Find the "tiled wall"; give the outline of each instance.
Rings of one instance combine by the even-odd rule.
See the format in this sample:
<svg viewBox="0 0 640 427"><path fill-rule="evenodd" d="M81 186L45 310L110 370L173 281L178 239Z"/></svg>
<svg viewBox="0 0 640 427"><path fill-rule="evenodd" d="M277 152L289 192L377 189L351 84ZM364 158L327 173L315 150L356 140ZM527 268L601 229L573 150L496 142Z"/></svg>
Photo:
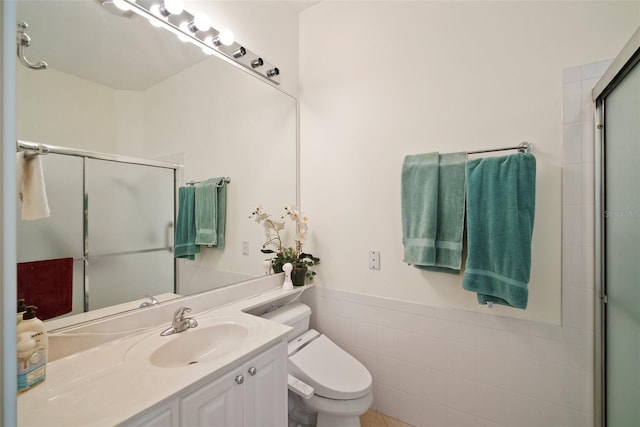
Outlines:
<svg viewBox="0 0 640 427"><path fill-rule="evenodd" d="M302 298L312 306L314 325L366 365L374 377L374 409L417 426L586 426L591 418L591 352L584 328L562 327L474 312L425 306L408 302L349 293L321 288L312 288Z"/></svg>
<svg viewBox="0 0 640 427"><path fill-rule="evenodd" d="M593 263L594 244L593 235L593 115L590 97L591 89L610 62L600 62L566 70L563 74L564 97L563 106L564 143L563 170L563 263L562 326L551 325L474 312L420 305L409 302L314 287L302 297L313 309L312 324L365 364L374 377L374 409L417 426L593 426L593 312L594 296Z"/></svg>

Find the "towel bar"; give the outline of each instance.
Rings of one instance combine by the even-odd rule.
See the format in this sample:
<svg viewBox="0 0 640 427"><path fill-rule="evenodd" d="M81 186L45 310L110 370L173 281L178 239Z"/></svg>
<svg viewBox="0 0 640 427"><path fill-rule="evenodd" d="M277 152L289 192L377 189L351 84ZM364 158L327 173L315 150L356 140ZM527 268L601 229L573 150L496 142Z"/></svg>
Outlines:
<svg viewBox="0 0 640 427"><path fill-rule="evenodd" d="M499 148L471 151L467 152L467 154L475 154L491 152L500 151L513 150L517 150L522 153L530 153L533 149L533 144L525 141L516 146L510 147Z"/></svg>
<svg viewBox="0 0 640 427"><path fill-rule="evenodd" d="M20 148L21 151L24 151L24 158L26 159L30 159L39 155L45 155L49 153L50 151L48 147L42 144L38 144L33 148Z"/></svg>
<svg viewBox="0 0 640 427"><path fill-rule="evenodd" d="M218 187L222 187L225 184L227 184L231 182L231 181L230 177L225 177L221 179L220 183L218 183ZM205 181L196 181L192 180L188 182L187 181L186 185L194 185Z"/></svg>

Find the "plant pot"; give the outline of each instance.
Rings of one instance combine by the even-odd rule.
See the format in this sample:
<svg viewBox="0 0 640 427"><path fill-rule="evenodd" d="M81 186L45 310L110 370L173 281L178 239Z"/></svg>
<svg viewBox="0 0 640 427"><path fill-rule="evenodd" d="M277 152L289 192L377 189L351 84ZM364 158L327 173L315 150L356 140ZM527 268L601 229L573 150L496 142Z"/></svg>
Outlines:
<svg viewBox="0 0 640 427"><path fill-rule="evenodd" d="M307 267L305 266L303 267L294 267L292 272L291 275L292 281L294 286L302 286L305 284L305 280L307 271Z"/></svg>
<svg viewBox="0 0 640 427"><path fill-rule="evenodd" d="M271 265L274 273L279 273L283 272L283 264L279 263L275 263Z"/></svg>

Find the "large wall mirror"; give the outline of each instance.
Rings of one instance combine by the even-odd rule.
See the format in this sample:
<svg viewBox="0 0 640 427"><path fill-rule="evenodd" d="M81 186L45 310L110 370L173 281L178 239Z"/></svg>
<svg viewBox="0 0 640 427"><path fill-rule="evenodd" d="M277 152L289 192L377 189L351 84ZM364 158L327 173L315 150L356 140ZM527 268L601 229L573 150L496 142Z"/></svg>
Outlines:
<svg viewBox="0 0 640 427"><path fill-rule="evenodd" d="M265 234L249 217L256 206L263 205L269 212L282 212L284 206L296 202L297 182L297 100L274 86L214 56L207 56L198 47L181 41L168 31L153 26L137 15L124 13L98 0L37 1L18 0L18 21L27 22L31 44L24 52L30 61L44 60L49 64L46 70L33 70L17 63L17 132L18 140L181 164L179 184L221 176L230 177L227 192L225 248L203 248L194 261L177 260L175 297L184 296L242 282L264 274L264 255L259 251ZM52 320L57 327L96 317L83 313ZM137 287L133 278L126 287L133 300L143 299L147 291ZM24 251L37 250L26 246L18 232L18 240ZM115 310L138 309L136 305L121 305ZM69 192L80 184L69 179ZM45 172L48 159L42 156ZM122 206L110 206L116 213ZM68 218L69 223L82 219Z"/></svg>

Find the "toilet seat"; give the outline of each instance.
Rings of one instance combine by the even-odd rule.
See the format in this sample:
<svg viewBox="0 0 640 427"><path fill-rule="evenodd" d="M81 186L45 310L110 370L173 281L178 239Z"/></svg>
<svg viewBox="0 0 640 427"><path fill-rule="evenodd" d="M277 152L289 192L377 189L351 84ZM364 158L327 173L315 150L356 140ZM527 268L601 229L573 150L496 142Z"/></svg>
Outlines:
<svg viewBox="0 0 640 427"><path fill-rule="evenodd" d="M331 399L341 400L362 398L370 392L372 387L372 377L366 368L356 359L337 345L324 335L321 335L289 358L289 370L291 374L313 387L316 395Z"/></svg>

